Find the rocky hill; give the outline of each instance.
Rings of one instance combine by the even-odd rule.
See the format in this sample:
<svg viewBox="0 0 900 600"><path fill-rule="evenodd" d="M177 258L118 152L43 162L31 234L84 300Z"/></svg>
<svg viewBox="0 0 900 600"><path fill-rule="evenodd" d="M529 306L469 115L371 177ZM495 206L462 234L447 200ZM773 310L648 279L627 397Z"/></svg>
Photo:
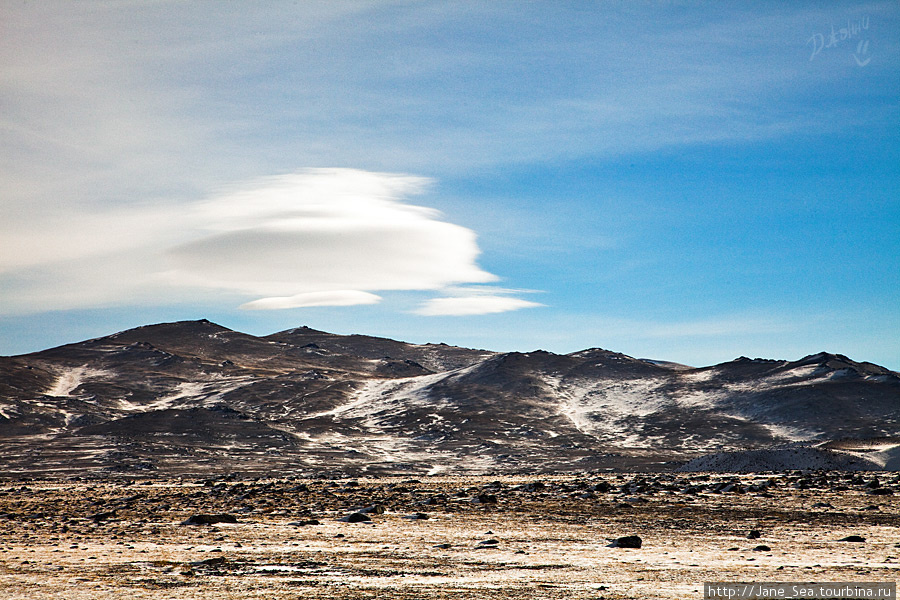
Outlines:
<svg viewBox="0 0 900 600"><path fill-rule="evenodd" d="M891 447L900 430L900 373L825 352L793 361L742 358L702 369L636 358L595 348L561 356L550 352L500 353L435 344L419 345L361 335L336 335L303 327L261 337L239 333L204 320L153 325L27 355L0 358L0 473L8 476L88 473L179 474L208 472L281 475L335 472L352 474L501 473L610 469L670 470L705 454L756 451L804 441L809 448L831 443L827 453L861 454L860 443L834 446L834 440L882 439L879 448ZM697 463L709 466L747 463L731 458ZM866 460L846 464L882 465Z"/></svg>

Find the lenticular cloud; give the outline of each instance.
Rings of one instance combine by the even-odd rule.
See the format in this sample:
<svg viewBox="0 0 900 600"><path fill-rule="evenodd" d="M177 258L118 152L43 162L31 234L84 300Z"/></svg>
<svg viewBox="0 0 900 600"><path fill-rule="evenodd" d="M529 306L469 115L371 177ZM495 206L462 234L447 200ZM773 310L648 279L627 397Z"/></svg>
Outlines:
<svg viewBox="0 0 900 600"><path fill-rule="evenodd" d="M498 278L477 266L480 251L473 230L445 221L438 211L405 202L432 183L423 177L347 169L313 169L265 179L192 203L111 207L18 233L16 252L0 253L0 314L119 305L235 301L248 310L271 310L321 306L352 306L378 303L382 299L376 292L398 290L445 292L456 285L494 282ZM424 315L479 314L522 308L525 304L507 298L498 300L463 301L464 306L446 299L417 312Z"/></svg>
<svg viewBox="0 0 900 600"><path fill-rule="evenodd" d="M495 295L475 295L471 296L463 296L436 298L426 301L415 313L426 316L465 316L498 313L543 306L542 304L517 298Z"/></svg>
<svg viewBox="0 0 900 600"><path fill-rule="evenodd" d="M264 298L243 304L240 308L251 310L272 310L324 306L349 306L365 304L374 304L382 301L380 296L367 292L355 290L337 290L326 292L309 292L286 297L272 297Z"/></svg>
<svg viewBox="0 0 900 600"><path fill-rule="evenodd" d="M402 203L402 199L422 191L429 182L425 178L342 169L318 169L259 181L256 185L196 205L192 220L203 225L196 238L167 251L173 268L170 275L182 284L224 289L262 297L243 306L254 309L271 309L304 306L367 304L378 300L366 290L432 290L463 282L493 282L497 277L480 269L476 263L479 252L474 231L441 220L438 211Z"/></svg>

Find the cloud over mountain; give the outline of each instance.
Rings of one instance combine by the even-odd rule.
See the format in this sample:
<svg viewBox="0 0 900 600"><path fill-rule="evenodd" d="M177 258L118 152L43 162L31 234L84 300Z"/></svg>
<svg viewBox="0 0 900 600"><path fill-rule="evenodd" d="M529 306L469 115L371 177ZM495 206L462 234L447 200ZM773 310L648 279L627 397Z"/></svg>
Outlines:
<svg viewBox="0 0 900 600"><path fill-rule="evenodd" d="M229 289L248 294L281 297L307 293L346 290L429 290L464 282L488 282L497 279L477 266L478 248L474 231L442 220L438 211L403 203L402 199L420 192L429 182L425 178L345 169L318 169L259 181L257 185L199 204L194 212L205 227L198 237L167 251L175 280L198 286Z"/></svg>
<svg viewBox="0 0 900 600"><path fill-rule="evenodd" d="M460 288L449 290L452 294L446 297L432 298L423 303L415 312L420 315L427 316L466 316L499 313L537 307L546 306L539 303L509 296L508 294L519 292L516 290L507 290L499 288Z"/></svg>
<svg viewBox="0 0 900 600"><path fill-rule="evenodd" d="M274 310L322 306L350 306L379 303L382 299L380 296L367 292L355 290L336 290L334 291L301 293L292 296L264 298L245 303L239 307L248 310Z"/></svg>
<svg viewBox="0 0 900 600"><path fill-rule="evenodd" d="M443 220L439 211L406 203L407 198L420 193L431 183L427 178L349 169L310 169L263 179L188 205L120 209L112 222L109 215L74 215L63 225L41 235L55 237L54 249L17 259L7 264L9 285L4 286L11 310L55 309L105 305L227 292L238 297L255 297L242 307L263 310L316 306L344 306L379 302L375 290L441 290L460 283L490 283L498 278L478 266L479 247L473 230ZM506 297L481 296L477 298L439 298L421 314L475 314L516 309L534 304ZM19 269L27 263L30 276L24 277Z"/></svg>

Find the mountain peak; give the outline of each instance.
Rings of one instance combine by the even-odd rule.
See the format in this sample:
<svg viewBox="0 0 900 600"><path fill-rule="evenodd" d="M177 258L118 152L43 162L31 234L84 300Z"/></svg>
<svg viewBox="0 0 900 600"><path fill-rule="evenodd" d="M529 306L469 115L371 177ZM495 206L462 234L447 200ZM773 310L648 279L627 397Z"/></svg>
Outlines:
<svg viewBox="0 0 900 600"><path fill-rule="evenodd" d="M566 356L587 360L602 359L615 358L636 360L627 355L598 347L594 347L570 353Z"/></svg>
<svg viewBox="0 0 900 600"><path fill-rule="evenodd" d="M187 320L161 323L136 327L90 341L104 343L108 342L119 343L148 342L158 346L167 341L200 336L207 337L226 334L231 335L244 335L205 319Z"/></svg>
<svg viewBox="0 0 900 600"><path fill-rule="evenodd" d="M272 336L279 335L303 335L308 334L323 335L335 335L319 330L313 329L306 325L301 326L297 327L286 330L272 334Z"/></svg>
<svg viewBox="0 0 900 600"><path fill-rule="evenodd" d="M777 359L755 358L750 358L746 356L741 356L729 362L734 363L742 363L765 364L770 364L774 363L783 362L783 361Z"/></svg>
<svg viewBox="0 0 900 600"><path fill-rule="evenodd" d="M847 357L840 354L835 354L824 351L820 351L820 352L806 356L795 362L798 363L805 363L826 362L832 360L839 360L849 362L853 362Z"/></svg>
<svg viewBox="0 0 900 600"><path fill-rule="evenodd" d="M825 351L810 355L789 364L793 367L806 366L816 366L833 371L845 370L857 373L864 376L872 376L897 375L896 373L878 365L866 362L858 362L851 359L844 355L825 352Z"/></svg>
<svg viewBox="0 0 900 600"><path fill-rule="evenodd" d="M112 334L98 339L116 339L141 333L152 332L165 332L169 333L182 332L208 332L212 330L221 331L233 331L206 319L199 319L197 320L187 320L168 322L139 326Z"/></svg>

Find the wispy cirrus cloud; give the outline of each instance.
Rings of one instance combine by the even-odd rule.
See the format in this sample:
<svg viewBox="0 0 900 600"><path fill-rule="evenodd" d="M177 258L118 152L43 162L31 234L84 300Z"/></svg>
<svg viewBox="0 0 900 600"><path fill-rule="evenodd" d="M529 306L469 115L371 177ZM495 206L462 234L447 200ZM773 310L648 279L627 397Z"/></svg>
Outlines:
<svg viewBox="0 0 900 600"><path fill-rule="evenodd" d="M847 3L829 10L801 5L766 11L732 5L701 8L701 20L673 7L637 5L549 11L542 5L467 4L465 11L454 4L433 2L273 3L247 9L236 4L213 12L192 3L83 3L23 3L4 7L6 26L0 46L0 95L4 104L0 129L11 173L0 181L12 191L43 189L45 199L63 187L72 199L72 183L101 185L122 198L223 181L228 174L251 175L261 163L284 171L296 165L362 165L371 169L447 173L460 169L581 156L611 156L698 143L780 138L810 127L852 128L854 122L841 109L807 101L823 83L846 77L845 72L809 63L808 36L849 14L871 14L878 58L866 70L896 67L896 42L888 36L893 2ZM510 33L496 40L495 29Z"/></svg>

